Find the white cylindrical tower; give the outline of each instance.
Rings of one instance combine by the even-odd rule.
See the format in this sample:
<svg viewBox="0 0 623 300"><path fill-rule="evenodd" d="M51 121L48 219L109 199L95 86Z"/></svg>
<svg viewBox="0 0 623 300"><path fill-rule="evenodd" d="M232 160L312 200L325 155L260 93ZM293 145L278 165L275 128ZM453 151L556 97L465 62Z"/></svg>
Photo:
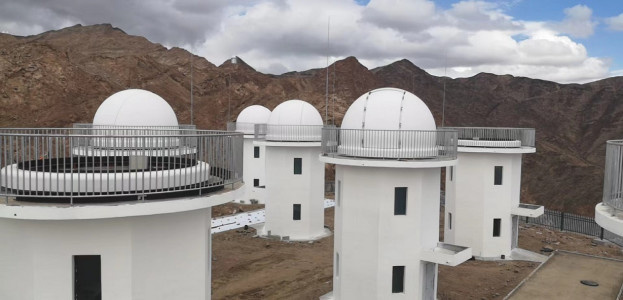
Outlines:
<svg viewBox="0 0 623 300"><path fill-rule="evenodd" d="M609 140L606 146L606 160L604 182L603 202L596 205L595 210L595 221L603 228L619 236L623 236L623 140Z"/></svg>
<svg viewBox="0 0 623 300"><path fill-rule="evenodd" d="M236 200L241 203L256 203L265 204L265 145L255 145L254 142L264 139L266 127L271 111L263 106L259 105L252 105L242 110L238 116L236 122L228 124L228 130L240 132L244 133L243 173L243 180L245 184L243 188L243 196Z"/></svg>
<svg viewBox="0 0 623 300"><path fill-rule="evenodd" d="M535 152L535 129L515 128L450 128L458 130L458 165L446 168L446 191L444 241L455 244L471 247L475 257L482 259L502 259L511 258L512 249L517 248L519 216L537 217L543 214L544 208L540 206L520 203L522 154Z"/></svg>
<svg viewBox="0 0 623 300"><path fill-rule="evenodd" d="M265 141L256 141L255 146L266 146L266 180L266 203L265 210L266 220L264 225L259 231L261 235L278 237L291 240L314 240L328 235L329 231L324 228L324 164L319 161L322 120L317 110L307 102L299 100L289 100L278 105L271 114L267 126Z"/></svg>
<svg viewBox="0 0 623 300"><path fill-rule="evenodd" d="M440 168L456 164L456 130L437 130L431 113L425 104L416 96L404 90L393 88L382 88L364 94L353 103L344 116L341 128L323 128L323 154L319 160L336 165L336 191L333 292L323 297L327 299L436 299L437 264L457 265L471 257L471 249L439 243Z"/></svg>
<svg viewBox="0 0 623 300"><path fill-rule="evenodd" d="M143 90L126 90L113 95L101 104L92 124L80 124L71 129L0 129L0 239L5 242L0 244L0 299L209 299L211 283L211 207L231 201L241 180L242 134L188 129L193 127L178 125L174 112L165 100L154 94Z"/></svg>

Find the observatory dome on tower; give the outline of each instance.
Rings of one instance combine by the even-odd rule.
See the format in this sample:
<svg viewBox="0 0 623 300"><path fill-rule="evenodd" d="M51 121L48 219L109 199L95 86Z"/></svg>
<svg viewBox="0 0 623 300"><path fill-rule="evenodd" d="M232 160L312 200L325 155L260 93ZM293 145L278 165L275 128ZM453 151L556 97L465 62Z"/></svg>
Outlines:
<svg viewBox="0 0 623 300"><path fill-rule="evenodd" d="M99 107L94 117L93 122L93 126L167 126L178 127L178 121L174 111L168 103L162 98L156 94L145 90L137 89L128 89L114 94L107 98Z"/></svg>
<svg viewBox="0 0 623 300"><path fill-rule="evenodd" d="M247 134L254 134L254 130L255 124L266 124L270 118L271 112L268 108L260 105L254 105L247 107L241 111L237 118L235 125L236 126L235 130Z"/></svg>
<svg viewBox="0 0 623 300"><path fill-rule="evenodd" d="M304 101L300 100L288 100L278 105L271 114L267 126L267 133L266 140L279 141L321 141L321 129L323 125L322 117L316 108Z"/></svg>
<svg viewBox="0 0 623 300"><path fill-rule="evenodd" d="M396 88L381 88L369 92L359 97L348 109L343 119L342 125L341 129L359 129L382 130L436 130L435 122L432 114L424 102L419 98L410 92Z"/></svg>

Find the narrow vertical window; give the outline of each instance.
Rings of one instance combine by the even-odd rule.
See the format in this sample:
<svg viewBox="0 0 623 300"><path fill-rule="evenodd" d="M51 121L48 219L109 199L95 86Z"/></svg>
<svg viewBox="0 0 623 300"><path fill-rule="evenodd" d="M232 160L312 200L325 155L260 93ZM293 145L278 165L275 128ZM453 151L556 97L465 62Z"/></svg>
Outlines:
<svg viewBox="0 0 623 300"><path fill-rule="evenodd" d="M254 187L258 187L260 184L260 180L258 179L254 179L253 181L253 185Z"/></svg>
<svg viewBox="0 0 623 300"><path fill-rule="evenodd" d="M302 174L302 158L294 158L294 174Z"/></svg>
<svg viewBox="0 0 623 300"><path fill-rule="evenodd" d="M336 253L335 262L335 271L336 277L339 277L339 253Z"/></svg>
<svg viewBox="0 0 623 300"><path fill-rule="evenodd" d="M406 215L407 197L407 187L397 187L395 188L394 211L394 215Z"/></svg>
<svg viewBox="0 0 623 300"><path fill-rule="evenodd" d="M392 275L392 293L403 293L404 291L404 277L405 267L403 266L393 266Z"/></svg>
<svg viewBox="0 0 623 300"><path fill-rule="evenodd" d="M448 221L449 229L452 229L452 213L449 212L448 215Z"/></svg>
<svg viewBox="0 0 623 300"><path fill-rule="evenodd" d="M453 181L454 166L450 166L450 171L449 169L450 173L450 181Z"/></svg>
<svg viewBox="0 0 623 300"><path fill-rule="evenodd" d="M100 300L102 299L101 276L101 256L97 255L78 255L73 256L74 266L74 291L75 299L91 299Z"/></svg>
<svg viewBox="0 0 623 300"><path fill-rule="evenodd" d="M260 147L256 146L254 146L254 158L260 158Z"/></svg>
<svg viewBox="0 0 623 300"><path fill-rule="evenodd" d="M337 183L337 194L336 198L337 202L337 206L340 206L341 204L341 199L342 195L341 190L341 180L338 180Z"/></svg>
<svg viewBox="0 0 623 300"><path fill-rule="evenodd" d="M301 204L293 204L293 220L301 220Z"/></svg>
<svg viewBox="0 0 623 300"><path fill-rule="evenodd" d="M501 220L500 218L496 218L494 219L493 220L493 237L500 237L501 229Z"/></svg>
<svg viewBox="0 0 623 300"><path fill-rule="evenodd" d="M495 166L494 179L494 185L502 185L502 179L503 167L501 166Z"/></svg>

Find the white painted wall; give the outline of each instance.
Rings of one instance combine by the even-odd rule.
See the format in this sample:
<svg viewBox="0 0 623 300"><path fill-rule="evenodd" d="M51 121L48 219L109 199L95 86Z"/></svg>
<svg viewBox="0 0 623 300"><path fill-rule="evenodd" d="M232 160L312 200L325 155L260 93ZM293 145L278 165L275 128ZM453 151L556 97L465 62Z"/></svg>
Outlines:
<svg viewBox="0 0 623 300"><path fill-rule="evenodd" d="M512 216L511 209L518 206L520 198L522 153L486 153L458 152L458 164L454 168L452 181L450 177L450 166L446 170L446 202L445 209L444 242L464 246L471 247L474 256L484 258L500 258L501 255L510 256L512 248ZM503 166L503 172L502 185L494 185L494 166ZM501 218L501 231L499 237L493 237L493 218ZM452 229L449 228L449 213L452 213Z"/></svg>
<svg viewBox="0 0 623 300"><path fill-rule="evenodd" d="M261 204L265 203L265 190L262 188L254 188L254 179L259 179L261 187L265 185L265 165L266 147L263 145L254 145L255 139L250 136L245 136L244 140L243 155L243 181L245 182L244 191L244 195L241 199L237 199L238 202L243 201L248 205L252 199L256 200ZM259 147L260 154L260 158L254 158L254 147Z"/></svg>
<svg viewBox="0 0 623 300"><path fill-rule="evenodd" d="M421 260L420 254L423 248L432 248L437 245L439 234L440 168L394 168L345 166L337 164L336 169L336 182L340 180L341 190L338 194L335 209L335 219L333 295L335 299L423 299L422 289L425 281L424 270L425 262ZM407 215L394 215L394 187L407 187ZM392 294L392 266L405 266L405 292ZM434 283L432 297L436 297L436 265L432 279ZM339 266L335 265L335 256L339 253Z"/></svg>
<svg viewBox="0 0 623 300"><path fill-rule="evenodd" d="M274 143L266 142L266 202L265 207L266 221L261 234L267 235L269 230L271 235L288 236L292 240L309 240L314 239L325 234L324 225L324 164L317 160L321 150L318 143L306 143L289 143L294 146L282 146L288 143ZM302 158L302 174L294 175L294 158ZM301 220L293 220L293 204L301 204Z"/></svg>
<svg viewBox="0 0 623 300"><path fill-rule="evenodd" d="M24 220L0 218L0 238L3 242L0 252L0 299L25 300L40 300L73 299L73 255L101 255L103 299L119 300L130 299L210 299L210 271L210 232L211 208L170 214L89 220Z"/></svg>

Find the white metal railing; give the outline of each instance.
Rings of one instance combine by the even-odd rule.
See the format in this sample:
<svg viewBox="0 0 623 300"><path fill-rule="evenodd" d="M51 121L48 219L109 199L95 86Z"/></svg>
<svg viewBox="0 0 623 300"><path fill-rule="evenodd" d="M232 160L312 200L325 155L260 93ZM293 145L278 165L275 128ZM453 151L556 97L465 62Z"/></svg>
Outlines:
<svg viewBox="0 0 623 300"><path fill-rule="evenodd" d="M458 131L459 146L474 147L485 146L490 147L507 148L530 147L535 147L535 129L531 128L513 128L491 127L446 127L446 129L452 129Z"/></svg>
<svg viewBox="0 0 623 300"><path fill-rule="evenodd" d="M609 140L606 145L606 151L604 183L603 202L607 205L616 210L623 210L623 140Z"/></svg>
<svg viewBox="0 0 623 300"><path fill-rule="evenodd" d="M457 158L457 130L443 129L426 131L412 130L378 130L356 129L343 129L332 127L325 127L322 131L322 149L323 155L389 159L422 159L451 160Z"/></svg>
<svg viewBox="0 0 623 300"><path fill-rule="evenodd" d="M272 125L268 124L266 127L266 132L265 139L268 141L275 141L298 142L320 142L322 138L322 125Z"/></svg>
<svg viewBox="0 0 623 300"><path fill-rule="evenodd" d="M119 201L155 198L168 193L183 193L198 194L242 180L242 133L181 129L164 129L157 127L152 130L123 127L115 129L87 128L33 129L17 128L0 129L0 197L4 196L7 203L9 198L42 202L86 202Z"/></svg>
<svg viewBox="0 0 623 300"><path fill-rule="evenodd" d="M246 135L254 135L254 138L259 139L264 138L266 134L267 129L267 125L265 124L248 123L242 122L227 122L227 131L243 132Z"/></svg>

